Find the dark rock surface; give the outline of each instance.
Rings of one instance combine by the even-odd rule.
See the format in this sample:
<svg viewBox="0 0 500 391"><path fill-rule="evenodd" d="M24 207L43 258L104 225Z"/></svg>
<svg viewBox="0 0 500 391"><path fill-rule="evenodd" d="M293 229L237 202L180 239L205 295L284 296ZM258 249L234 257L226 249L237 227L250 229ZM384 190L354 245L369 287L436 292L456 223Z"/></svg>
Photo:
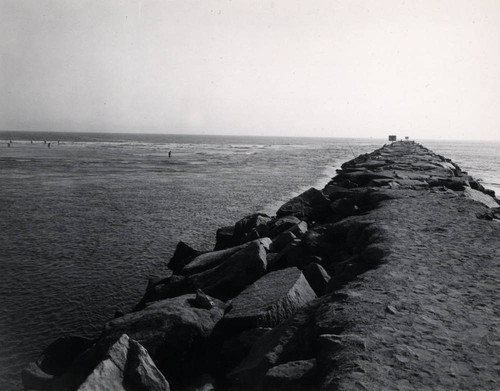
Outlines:
<svg viewBox="0 0 500 391"><path fill-rule="evenodd" d="M50 382L56 377L61 375L69 369L78 356L92 345L93 341L89 339L77 336L65 336L58 339L48 346L45 350L35 362L29 364L22 372L22 376L23 386L28 389L42 389L49 386Z"/></svg>
<svg viewBox="0 0 500 391"><path fill-rule="evenodd" d="M199 273L212 268L221 264L231 256L236 253L252 245L252 242L233 247L208 253L202 254L191 260L187 265L183 267L180 273L184 275L191 275L197 273ZM267 250L269 247L271 242L269 238L264 238L253 241L261 245Z"/></svg>
<svg viewBox="0 0 500 391"><path fill-rule="evenodd" d="M134 310L109 321L97 341L70 338L51 345L38 360L23 371L23 382L28 389L74 390L85 386L85 379L92 380L94 388L115 385L122 388L129 376L140 389L154 389L163 376L174 389L258 389L413 390L500 389L498 312L500 205L495 195L449 160L413 142L396 142L345 163L323 190L310 189L284 204L273 218L262 214L247 215L232 226L218 229L215 251L203 254L180 242L169 265L175 274L151 281L144 297ZM123 334L130 336L125 370L109 361Z"/></svg>
<svg viewBox="0 0 500 391"><path fill-rule="evenodd" d="M202 253L192 248L184 242L180 241L177 245L173 256L168 264L169 268L175 272L180 270L195 257Z"/></svg>
<svg viewBox="0 0 500 391"><path fill-rule="evenodd" d="M170 382L174 384L181 383L199 373L202 367L204 351L212 330L225 313L226 305L217 299L211 299L214 304L210 310L194 307L190 304L197 299L195 294L190 294L171 299L168 299L152 303L140 311L127 314L120 318L112 320L106 324L99 342L102 345L108 345L125 333L146 348L158 367Z"/></svg>
<svg viewBox="0 0 500 391"><path fill-rule="evenodd" d="M320 264L316 263L311 263L304 268L303 273L312 288L317 296L321 296L325 294L330 277L326 271Z"/></svg>
<svg viewBox="0 0 500 391"><path fill-rule="evenodd" d="M255 282L233 299L231 308L221 321L221 326L229 330L236 330L260 327L274 327L292 315L296 310L317 297L307 280L299 269L295 268L289 268L269 273Z"/></svg>
<svg viewBox="0 0 500 391"><path fill-rule="evenodd" d="M289 201L280 207L276 214L277 217L290 216L288 215L295 216L301 219L307 219L312 221L321 220L330 213L329 201L321 191L311 187L310 189Z"/></svg>

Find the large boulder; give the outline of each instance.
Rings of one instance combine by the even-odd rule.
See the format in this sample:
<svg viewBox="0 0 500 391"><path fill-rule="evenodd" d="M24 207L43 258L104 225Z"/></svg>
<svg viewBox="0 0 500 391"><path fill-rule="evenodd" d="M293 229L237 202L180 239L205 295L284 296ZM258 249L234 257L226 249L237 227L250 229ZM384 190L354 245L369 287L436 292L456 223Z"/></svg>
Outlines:
<svg viewBox="0 0 500 391"><path fill-rule="evenodd" d="M66 372L80 354L91 346L93 342L92 340L82 337L69 335L59 338L48 346L38 358L35 362L30 363L26 368L24 368L21 374L23 385L26 389L41 389L46 388L51 381L56 377L61 375Z"/></svg>
<svg viewBox="0 0 500 391"><path fill-rule="evenodd" d="M232 302L232 307L220 322L220 326L231 331L259 327L274 327L289 317L299 308L303 306L308 302L316 298L316 295L304 276L300 270L294 267L273 272L266 275L255 282L238 295Z"/></svg>
<svg viewBox="0 0 500 391"><path fill-rule="evenodd" d="M258 240L249 243L223 261L223 262L208 270L188 276L188 280L193 289L201 289L208 294L222 300L227 300L232 298L239 294L244 288L255 281L263 275L267 269L266 248L262 242Z"/></svg>
<svg viewBox="0 0 500 391"><path fill-rule="evenodd" d="M201 252L194 249L182 241L180 241L177 245L173 256L168 263L168 267L175 272L180 270L195 257L201 254Z"/></svg>
<svg viewBox="0 0 500 391"><path fill-rule="evenodd" d="M432 187L443 186L449 189L456 191L463 191L467 187L469 187L469 183L464 178L460 177L435 177L428 180L429 186Z"/></svg>
<svg viewBox="0 0 500 391"><path fill-rule="evenodd" d="M316 333L314 321L315 312L320 303L318 300L314 300L299 310L290 318L286 320L257 340L244 360L232 371L227 376L226 380L234 387L240 389L256 389L261 388L265 380L265 376L269 369L278 365L291 361L304 360L312 358L315 354L315 349L314 342L316 338Z"/></svg>
<svg viewBox="0 0 500 391"><path fill-rule="evenodd" d="M80 386L77 391L107 390L112 391L142 390L161 391L167 391L171 388L163 375L154 364L147 351L141 345L124 334L119 340L112 345L102 360Z"/></svg>
<svg viewBox="0 0 500 391"><path fill-rule="evenodd" d="M293 233L289 231L285 231L276 237L273 241L270 247L270 251L278 253L279 252L286 246L293 242L297 237Z"/></svg>
<svg viewBox="0 0 500 391"><path fill-rule="evenodd" d="M214 251L222 250L227 248L234 247L236 244L234 238L234 226L227 226L219 228L216 232L216 243L214 249Z"/></svg>
<svg viewBox="0 0 500 391"><path fill-rule="evenodd" d="M209 310L192 306L197 302L195 293L178 297L150 303L141 311L130 313L110 321L105 326L99 342L99 346L109 346L125 333L145 347L153 359L156 365L173 385L189 383L202 370L206 345L215 325L222 318L227 304L212 298L213 307Z"/></svg>
<svg viewBox="0 0 500 391"><path fill-rule="evenodd" d="M257 238L266 236L269 230L268 223L272 220L268 215L260 213L256 213L245 217L235 223L233 237L236 243L243 243Z"/></svg>
<svg viewBox="0 0 500 391"><path fill-rule="evenodd" d="M186 275L192 275L209 269L219 265L229 258L229 257L251 245L254 242L249 242L233 247L221 250L206 253L200 255L195 258L181 270L181 274ZM268 249L272 241L268 238L263 238L253 241L260 244L266 249Z"/></svg>
<svg viewBox="0 0 500 391"><path fill-rule="evenodd" d="M289 215L292 215L302 219L308 219L312 221L320 221L325 219L331 213L330 208L329 201L322 192L314 188L311 188L298 196L293 198L280 207L276 214L278 218Z"/></svg>
<svg viewBox="0 0 500 391"><path fill-rule="evenodd" d="M269 224L270 230L267 236L273 239L281 233L301 222L300 219L292 215L288 215L280 218L273 222Z"/></svg>
<svg viewBox="0 0 500 391"><path fill-rule="evenodd" d="M465 188L464 193L465 197L481 203L489 208L497 208L500 206L495 199L491 196L480 191L472 189L473 188Z"/></svg>
<svg viewBox="0 0 500 391"><path fill-rule="evenodd" d="M157 281L150 281L147 287L146 292L140 302L133 308L135 312L144 308L148 302L156 301L183 295L189 293L189 288L186 277L177 275L174 274L167 278Z"/></svg>

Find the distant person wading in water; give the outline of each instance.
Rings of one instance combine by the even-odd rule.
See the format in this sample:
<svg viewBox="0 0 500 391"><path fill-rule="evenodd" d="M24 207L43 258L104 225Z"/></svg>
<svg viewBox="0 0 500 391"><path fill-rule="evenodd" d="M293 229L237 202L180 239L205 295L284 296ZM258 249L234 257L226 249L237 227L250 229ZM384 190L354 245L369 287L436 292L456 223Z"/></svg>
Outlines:
<svg viewBox="0 0 500 391"><path fill-rule="evenodd" d="M171 151L168 152L168 157L171 158Z"/></svg>

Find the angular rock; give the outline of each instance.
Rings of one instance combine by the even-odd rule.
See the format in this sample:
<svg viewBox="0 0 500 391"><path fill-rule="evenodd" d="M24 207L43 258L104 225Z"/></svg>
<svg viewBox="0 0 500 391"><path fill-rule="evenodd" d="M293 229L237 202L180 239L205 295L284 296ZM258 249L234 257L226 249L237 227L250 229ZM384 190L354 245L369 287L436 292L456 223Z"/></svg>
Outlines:
<svg viewBox="0 0 500 391"><path fill-rule="evenodd" d="M288 362L271 368L267 372L265 376L264 385L265 389L280 390L300 390L317 388L315 382L318 373L317 368L316 359L310 359L308 360L301 360Z"/></svg>
<svg viewBox="0 0 500 391"><path fill-rule="evenodd" d="M241 389L252 389L261 388L264 381L265 375L270 368L286 362L313 358L315 347L313 342L316 337L314 326L314 313L320 303L316 299L298 311L291 317L267 333L257 340L244 360L232 371L228 375L226 379L231 385Z"/></svg>
<svg viewBox="0 0 500 391"><path fill-rule="evenodd" d="M465 188L464 193L466 197L483 204L489 208L497 208L500 206L495 199L491 196L480 191L469 188Z"/></svg>
<svg viewBox="0 0 500 391"><path fill-rule="evenodd" d="M182 241L180 241L177 245L173 256L169 262L168 267L175 272L180 270L192 259L202 253L194 249Z"/></svg>
<svg viewBox="0 0 500 391"><path fill-rule="evenodd" d="M153 298L155 301L174 297L183 295L188 293L188 288L185 276L173 275L162 283L157 285L153 287L154 294Z"/></svg>
<svg viewBox="0 0 500 391"><path fill-rule="evenodd" d="M278 219L272 223L270 225L270 230L267 236L273 239L278 235L283 232L297 224L298 224L302 221L300 219L294 216L285 216Z"/></svg>
<svg viewBox="0 0 500 391"><path fill-rule="evenodd" d="M241 249L233 254L218 265L208 270L195 274L189 276L188 279L191 286L196 289L201 289L209 295L222 300L227 300L232 298L239 294L244 288L255 281L263 275L267 268L267 258L266 249L259 239L244 245Z"/></svg>
<svg viewBox="0 0 500 391"><path fill-rule="evenodd" d="M266 236L269 230L267 224L272 220L268 215L260 213L255 213L255 214L247 216L237 222L234 227L234 232L233 236L236 243L242 243L255 238L250 234L254 233L257 238Z"/></svg>
<svg viewBox="0 0 500 391"><path fill-rule="evenodd" d="M278 252L282 250L285 246L293 242L296 237L292 232L286 231L276 237L271 244L270 249L270 251L274 252Z"/></svg>
<svg viewBox="0 0 500 391"><path fill-rule="evenodd" d="M311 188L283 205L282 205L277 212L277 217L281 217L291 215L301 218L306 218L315 221L324 219L331 213L329 205L329 201L322 192L314 188Z"/></svg>
<svg viewBox="0 0 500 391"><path fill-rule="evenodd" d="M216 231L216 243L214 249L216 251L233 247L236 245L234 238L234 226L228 226L220 228Z"/></svg>
<svg viewBox="0 0 500 391"><path fill-rule="evenodd" d="M271 253L267 255L271 255L268 260L269 261L267 269L269 271L274 271L287 268L289 267L288 261L288 257L292 251L296 248L297 245L295 241L284 246L279 253Z"/></svg>
<svg viewBox="0 0 500 391"><path fill-rule="evenodd" d="M323 296L326 292L327 286L330 279L330 276L322 266L317 263L312 263L303 268L303 273L312 289L313 289L317 296Z"/></svg>
<svg viewBox="0 0 500 391"><path fill-rule="evenodd" d="M220 376L224 375L235 367L240 362L245 358L249 351L258 339L271 330L271 328L257 328L253 329L248 329L229 337L226 333L222 339L221 347L218 359L214 364L212 371Z"/></svg>
<svg viewBox="0 0 500 391"><path fill-rule="evenodd" d="M334 180L335 182L340 183L347 181L354 183L358 186L366 186L371 181L377 179L389 179L389 180L394 178L394 173L387 171L378 171L376 172L368 170L360 170L362 171L347 172L343 172L338 175Z"/></svg>
<svg viewBox="0 0 500 391"><path fill-rule="evenodd" d="M127 359L127 364L125 372L125 382L128 390L136 390L167 391L171 388L163 375L158 369L144 347L134 340L129 340L129 351Z"/></svg>
<svg viewBox="0 0 500 391"><path fill-rule="evenodd" d="M135 306L133 310L136 311L143 309L147 303L183 295L189 293L190 288L188 286L186 277L177 275L175 274L167 278L154 283L149 283L145 294L139 303Z"/></svg>
<svg viewBox="0 0 500 391"><path fill-rule="evenodd" d="M284 232L289 232L294 234L295 236L299 238L303 236L307 231L308 230L308 226L307 222L303 221L301 221L298 223L291 227L287 230Z"/></svg>
<svg viewBox="0 0 500 391"><path fill-rule="evenodd" d="M213 300L200 289L198 289L196 293L196 295L195 299L191 302L190 302L193 307L198 308L209 310L213 308L214 304Z"/></svg>
<svg viewBox="0 0 500 391"><path fill-rule="evenodd" d="M444 186L449 189L456 191L463 191L467 185L468 188L468 182L463 179L464 178L456 177L450 177L446 178L432 178L428 180L429 187Z"/></svg>
<svg viewBox="0 0 500 391"><path fill-rule="evenodd" d="M242 250L251 245L251 243L257 243L261 245L266 249L268 249L272 241L268 238L261 238L263 239L258 239L252 242L245 243L238 246L222 250L207 253L200 255L194 259L181 270L181 274L186 275L190 275L202 272L211 268L218 266L234 254Z"/></svg>
<svg viewBox="0 0 500 391"><path fill-rule="evenodd" d="M308 302L316 298L316 295L300 270L296 268L290 268L269 273L255 282L238 295L232 302L232 307L220 322L220 326L229 330L240 330L259 327L274 327L289 317L299 308L303 306Z"/></svg>
<svg viewBox="0 0 500 391"><path fill-rule="evenodd" d="M135 341L131 340L125 333L119 340L112 345L102 360L80 386L77 391L111 390L139 390L166 391L170 390L169 385L165 378L155 365L144 348Z"/></svg>
<svg viewBox="0 0 500 391"><path fill-rule="evenodd" d="M112 320L106 324L99 342L99 346L108 346L125 333L145 347L162 373L174 384L180 384L192 379L202 371L205 349L208 339L215 325L223 316L226 306L223 302L213 299L214 307L210 310L191 307L191 302L196 299L196 295L190 294L151 303L143 310L127 314L122 317Z"/></svg>

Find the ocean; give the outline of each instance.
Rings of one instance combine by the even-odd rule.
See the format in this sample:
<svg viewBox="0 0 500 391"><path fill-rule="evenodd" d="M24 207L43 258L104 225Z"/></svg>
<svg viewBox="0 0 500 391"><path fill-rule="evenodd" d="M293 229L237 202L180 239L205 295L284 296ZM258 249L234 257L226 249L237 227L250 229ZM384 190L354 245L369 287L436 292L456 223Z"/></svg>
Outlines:
<svg viewBox="0 0 500 391"><path fill-rule="evenodd" d="M360 154L372 151L385 143L384 139L340 139L164 135L18 132L0 132L0 259L2 270L0 274L0 390L19 389L21 368L36 358L43 348L64 333L95 337L116 310L128 310L142 297L149 277L167 275L167 264L178 241L182 240L201 251L213 248L217 228L232 224L246 215L256 212L274 213L282 203L310 187L323 187L342 163ZM423 142L425 146L452 159L486 186L500 192L500 143Z"/></svg>

